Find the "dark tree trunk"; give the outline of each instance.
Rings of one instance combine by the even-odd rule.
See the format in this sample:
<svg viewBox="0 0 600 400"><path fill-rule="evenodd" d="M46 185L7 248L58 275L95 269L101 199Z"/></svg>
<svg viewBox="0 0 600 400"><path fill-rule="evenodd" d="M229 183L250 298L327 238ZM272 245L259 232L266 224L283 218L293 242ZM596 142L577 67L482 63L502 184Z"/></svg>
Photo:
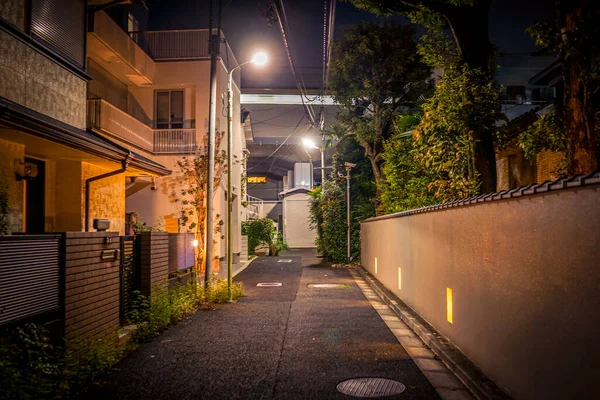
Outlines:
<svg viewBox="0 0 600 400"><path fill-rule="evenodd" d="M481 1L474 6L458 7L443 10L442 13L448 22L456 42L461 58L470 68L480 69L490 75L494 69L490 67L493 61L488 34L488 23L489 1ZM481 184L480 193L486 193L495 192L497 176L494 143L492 135L492 129L484 132L477 132L475 151L475 167L480 175ZM490 129L495 121L489 121Z"/></svg>
<svg viewBox="0 0 600 400"><path fill-rule="evenodd" d="M598 169L598 154L597 139L594 124L595 120L592 91L597 89L589 86L583 79L584 74L592 69L592 63L595 56L593 52L596 44L585 43L584 35L577 33L594 28L585 24L585 20L589 13L598 12L598 6L587 0L582 0L572 5L563 5L563 9L559 11L562 17L562 33L564 50L562 56L563 77L565 90L564 95L564 111L568 153L569 173L574 174L586 174Z"/></svg>

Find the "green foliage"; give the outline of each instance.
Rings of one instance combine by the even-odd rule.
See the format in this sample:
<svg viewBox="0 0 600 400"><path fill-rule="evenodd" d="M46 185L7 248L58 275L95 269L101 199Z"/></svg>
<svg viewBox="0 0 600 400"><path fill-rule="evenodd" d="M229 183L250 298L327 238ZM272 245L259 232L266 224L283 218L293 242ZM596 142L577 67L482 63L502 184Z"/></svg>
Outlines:
<svg viewBox="0 0 600 400"><path fill-rule="evenodd" d="M0 235L7 235L9 232L9 224L8 217L10 205L9 202L9 185L8 180L4 173L0 173Z"/></svg>
<svg viewBox="0 0 600 400"><path fill-rule="evenodd" d="M347 255L346 179L345 162L351 162L356 164L351 173L351 257L355 260L360 260L360 221L375 215L374 199L376 190L370 163L361 148L352 136L345 136L338 144L332 161L333 170L329 178L321 187L310 192L310 203L311 227L317 230L318 237L316 243L319 251L331 261L336 262L345 262Z"/></svg>
<svg viewBox="0 0 600 400"><path fill-rule="evenodd" d="M565 129L561 114L555 109L537 120L518 136L518 145L524 152L526 158L531 160L542 151L551 151L565 153L567 152L567 145ZM563 177L568 175L568 171L567 158L565 157L562 162L552 174L558 177Z"/></svg>
<svg viewBox="0 0 600 400"><path fill-rule="evenodd" d="M145 232L150 232L152 229L146 225L146 224L142 219L138 212L133 212L132 215L132 227L133 231L137 234Z"/></svg>
<svg viewBox="0 0 600 400"><path fill-rule="evenodd" d="M242 222L242 234L248 236L248 253L254 253L256 247L262 244L266 245L270 248L273 243L273 237L275 233L275 228L272 220L267 218L259 219Z"/></svg>
<svg viewBox="0 0 600 400"><path fill-rule="evenodd" d="M207 198L206 194L208 181L208 135L204 135L204 143L193 157L184 157L177 162L177 170L173 177L168 184L167 192L170 201L179 208L180 218L179 217L180 227L196 234L195 238L202 247L205 243L207 210L206 202ZM227 171L227 160L226 151L221 150L221 142L225 132L217 132L215 139L215 163L213 184L215 189L219 187L222 177ZM212 223L214 232L218 234L221 230L218 221L220 216L216 215ZM201 267L203 263L202 257L207 249L199 248L197 266ZM215 246L215 241L207 246ZM214 257L219 258L215 253Z"/></svg>
<svg viewBox="0 0 600 400"><path fill-rule="evenodd" d="M160 286L155 287L155 295L150 299L139 292L134 293L135 297L133 306L128 318L130 322L138 325L138 329L134 333L134 339L138 342L148 341L162 332L172 325L177 323L200 305L210 303L224 303L229 301L227 281L214 277L209 286L199 285L194 281L184 285L176 285L168 290ZM238 299L245 294L242 282L233 282L232 287L232 299Z"/></svg>
<svg viewBox="0 0 600 400"><path fill-rule="evenodd" d="M62 347L54 346L50 341L47 330L34 324L27 324L3 335L10 338L0 348L0 389L0 399L36 399L69 398L75 397L93 381L106 372L113 365L122 358L123 352L112 343L104 340L87 341L67 352Z"/></svg>
<svg viewBox="0 0 600 400"><path fill-rule="evenodd" d="M498 135L494 122L500 116L500 88L488 74L462 65L458 67L448 66L437 84L435 94L423 105L424 117L415 130L414 135L418 153L417 159L428 169L433 171L435 178L429 185L429 189L433 190L438 201L450 201L471 196L479 193L480 182L479 173L475 166L475 151L478 140L484 135Z"/></svg>
<svg viewBox="0 0 600 400"><path fill-rule="evenodd" d="M417 53L417 45L413 39L414 27L405 25L366 23L362 23L345 32L344 38L334 45L334 59L329 86L333 96L341 105L337 118L340 127L338 131L354 136L358 144L363 147L365 156L369 159L374 179L380 186L385 179L381 169L383 146L393 133L393 120L400 114L415 107L419 101L430 89L429 75L431 70L422 64ZM379 201L379 193L376 193L375 202Z"/></svg>
<svg viewBox="0 0 600 400"><path fill-rule="evenodd" d="M416 160L419 156L411 131L406 131L420 122L416 115L406 115L398 118L395 123L396 134L384 146L384 162L383 168L386 178L386 183L381 190L382 196L381 208L384 213L390 213L408 210L434 204L438 202L432 192L428 189L428 185L435 180L435 175L432 171Z"/></svg>

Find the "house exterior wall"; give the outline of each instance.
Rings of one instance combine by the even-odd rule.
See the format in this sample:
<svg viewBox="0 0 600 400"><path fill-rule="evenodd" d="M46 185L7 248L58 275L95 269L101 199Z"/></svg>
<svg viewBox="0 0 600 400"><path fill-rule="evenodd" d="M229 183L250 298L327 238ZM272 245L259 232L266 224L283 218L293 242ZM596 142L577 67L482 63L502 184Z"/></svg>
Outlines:
<svg viewBox="0 0 600 400"><path fill-rule="evenodd" d="M110 231L124 235L125 231L125 173L117 175L92 182L91 181L89 199L90 197L89 223L90 231L93 226L93 219L98 218L106 218L110 220ZM85 183L86 179L106 173L112 170L99 167L95 165L83 162L81 168L81 209L82 217L81 221L82 227L85 227Z"/></svg>
<svg viewBox="0 0 600 400"><path fill-rule="evenodd" d="M85 129L85 116L86 82L64 68L0 29L0 96L78 128Z"/></svg>
<svg viewBox="0 0 600 400"><path fill-rule="evenodd" d="M363 266L390 290L438 330L461 350L493 380L517 399L545 399L586 398L600 389L596 365L600 347L596 339L600 322L600 277L597 266L600 258L600 236L597 229L600 224L600 185L587 186L476 204L369 220L361 224L361 258ZM447 319L447 287L452 289L452 324Z"/></svg>
<svg viewBox="0 0 600 400"><path fill-rule="evenodd" d="M22 230L23 222L22 216L24 204L24 186L23 182L16 181L15 176L15 164L23 162L25 155L25 146L20 144L4 140L0 140L0 179L5 179L8 184L9 192L9 202L10 214L9 216L10 232L17 232Z"/></svg>
<svg viewBox="0 0 600 400"><path fill-rule="evenodd" d="M537 170L536 173L536 179L538 183L544 182L544 181L557 179L556 173L555 173L561 164L564 158L563 154L559 152L543 151L537 156L536 161Z"/></svg>
<svg viewBox="0 0 600 400"><path fill-rule="evenodd" d="M25 29L25 0L3 0L0 4L0 16L20 29L23 30Z"/></svg>

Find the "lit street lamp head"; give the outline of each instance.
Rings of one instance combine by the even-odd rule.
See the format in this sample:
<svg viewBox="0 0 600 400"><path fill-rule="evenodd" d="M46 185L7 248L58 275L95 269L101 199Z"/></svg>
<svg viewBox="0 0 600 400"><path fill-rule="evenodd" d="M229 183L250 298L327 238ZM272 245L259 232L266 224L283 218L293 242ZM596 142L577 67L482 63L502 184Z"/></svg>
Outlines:
<svg viewBox="0 0 600 400"><path fill-rule="evenodd" d="M266 64L267 60L267 55L263 52L259 52L254 55L251 61L251 63L255 64L259 66Z"/></svg>
<svg viewBox="0 0 600 400"><path fill-rule="evenodd" d="M306 148L313 148L318 149L318 148L315 144L313 140L306 138L304 140L303 138L303 143Z"/></svg>

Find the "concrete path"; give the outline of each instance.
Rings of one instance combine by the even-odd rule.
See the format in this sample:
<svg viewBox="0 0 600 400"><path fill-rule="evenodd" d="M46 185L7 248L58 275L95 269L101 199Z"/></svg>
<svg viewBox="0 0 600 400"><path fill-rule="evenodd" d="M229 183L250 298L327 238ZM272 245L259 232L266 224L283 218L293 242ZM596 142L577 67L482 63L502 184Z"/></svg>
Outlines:
<svg viewBox="0 0 600 400"><path fill-rule="evenodd" d="M406 385L406 392L391 398L404 399L440 399L438 392L448 399L465 399L470 398L455 381L435 382L437 392L384 321L386 312L374 308L363 292L364 281L353 270L331 267L316 257L313 250L284 252L280 257L260 257L234 278L244 283L247 295L239 303L220 305L214 310L200 310L150 343L144 345L120 363L112 376L85 398L156 399L338 399L351 398L336 391L337 384L350 378L373 377L394 379ZM313 288L308 285L325 283L342 284L342 288ZM281 283L281 286L257 287L258 283ZM434 371L439 372L440 365L435 364ZM413 343L415 348L424 347L419 343Z"/></svg>

